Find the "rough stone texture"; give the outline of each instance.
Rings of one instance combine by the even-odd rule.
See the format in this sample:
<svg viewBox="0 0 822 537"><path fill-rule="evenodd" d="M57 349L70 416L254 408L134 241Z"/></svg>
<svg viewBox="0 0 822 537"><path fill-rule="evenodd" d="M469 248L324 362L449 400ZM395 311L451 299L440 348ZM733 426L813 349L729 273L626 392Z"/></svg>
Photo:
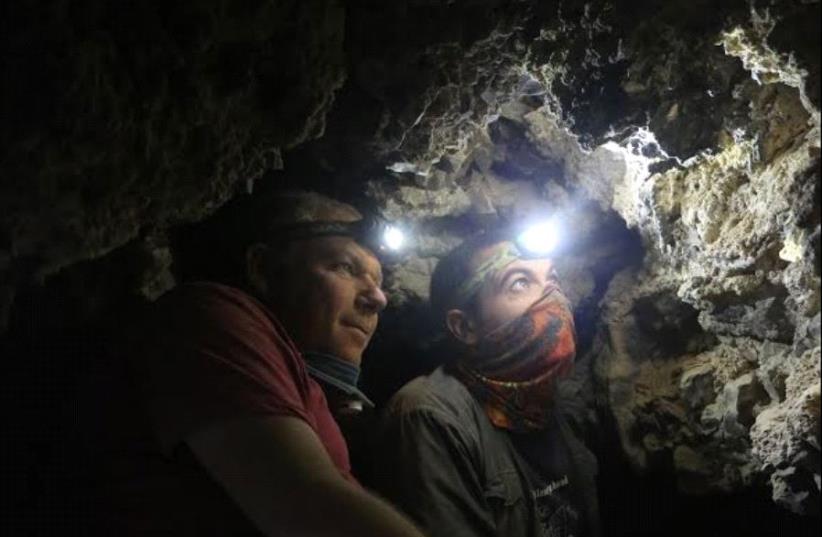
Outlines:
<svg viewBox="0 0 822 537"><path fill-rule="evenodd" d="M140 230L202 218L266 171L281 166L280 151L322 133L324 116L344 78L342 44L345 12L336 0L264 1L242 4L218 0L203 2L82 3L17 3L4 7L2 52L3 68L8 77L0 101L4 122L0 137L0 282L23 283L31 277L42 277L74 262L102 255L136 237Z"/></svg>
<svg viewBox="0 0 822 537"><path fill-rule="evenodd" d="M500 105L486 128L446 155L460 163L448 172L427 169L431 157L391 165L396 183L375 179L369 193L388 216L437 221L428 231L441 234L444 215L453 216L452 233L486 215L548 210L575 222L574 240L591 243L591 229L602 229L611 210L640 233L646 251L644 264L614 279L604 297L590 270L604 244L595 240L582 259L573 258L566 283L575 304L603 299L602 339L582 361L584 369L591 365L619 431L623 448L638 470L652 471L672 463L681 491L697 494L743 490L764 477L771 481L774 500L796 512L815 513L819 500L819 200L819 112L808 90L818 74L818 64L799 67L794 57L772 50L767 40L781 19L767 12L737 8L717 24L690 28L689 21L675 21L676 8L640 25L613 27L607 21L622 21L607 5L592 3L543 27L520 68L528 84L519 84L515 99ZM423 297L427 265L411 259L401 270L399 287ZM621 111L608 109L608 92L620 93ZM785 391L786 378L799 385L792 393ZM598 88L601 102L591 95Z"/></svg>
<svg viewBox="0 0 822 537"><path fill-rule="evenodd" d="M626 451L638 468L648 469L671 456L681 486L685 491L733 490L748 485L761 473L770 477L774 500L797 512L818 512L820 460L819 443L819 332L809 327L819 322L818 214L819 152L819 112L805 95L804 77L798 77L792 59L780 57L760 43L728 44L729 37L752 34L762 22L753 12L753 30L738 28L726 31L726 52L743 58L743 64L762 85L742 93L750 95L750 121L747 131L736 131L711 152L698 155L663 173L652 173L655 155L626 155L626 171L606 188L587 179L584 184L597 200L612 207L642 235L648 252L642 273L614 280L606 300L605 330L612 343L599 369ZM663 357L640 343L656 340L658 334L635 329L644 316L641 305L651 295L689 305L697 313L698 325L685 331L671 320L657 317L660 324L699 338L702 349L687 348L695 340L686 338L673 353ZM699 334L717 335L719 342L712 345ZM784 379L793 379L794 391L786 392ZM609 146L614 153L620 153L620 146Z"/></svg>
<svg viewBox="0 0 822 537"><path fill-rule="evenodd" d="M820 394L819 375L820 353L818 348L804 352L800 357L791 356L786 359L787 364L775 367L784 396L773 399L776 403L762 410L757 417L750 431L754 456L771 473L770 478L774 500L795 512L819 513L818 495L813 493L814 486L819 489L820 413Z"/></svg>

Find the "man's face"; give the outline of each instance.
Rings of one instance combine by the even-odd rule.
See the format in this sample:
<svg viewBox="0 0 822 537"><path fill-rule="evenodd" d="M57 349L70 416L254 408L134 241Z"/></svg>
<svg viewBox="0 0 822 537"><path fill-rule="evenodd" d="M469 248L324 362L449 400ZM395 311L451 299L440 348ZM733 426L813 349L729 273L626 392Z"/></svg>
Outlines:
<svg viewBox="0 0 822 537"><path fill-rule="evenodd" d="M547 300L557 301L570 311L570 304L559 283L553 260L546 258L540 259L517 259L486 279L479 292L476 303L477 307L474 313L475 330L478 336L488 333L496 328L521 316L545 294ZM482 249L471 260L474 269L511 244L505 241Z"/></svg>
<svg viewBox="0 0 822 537"><path fill-rule="evenodd" d="M386 298L380 287L382 283L381 265L371 252L361 246L351 238L342 236L316 238L294 243L289 254L288 281L270 282L278 297L276 311L301 350L327 353L359 365L361 356L377 326L378 314L386 305Z"/></svg>

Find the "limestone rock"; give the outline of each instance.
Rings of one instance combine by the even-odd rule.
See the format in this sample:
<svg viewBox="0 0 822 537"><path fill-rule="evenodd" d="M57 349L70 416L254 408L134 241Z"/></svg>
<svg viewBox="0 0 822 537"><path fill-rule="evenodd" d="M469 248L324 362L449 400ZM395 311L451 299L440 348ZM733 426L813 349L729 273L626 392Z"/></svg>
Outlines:
<svg viewBox="0 0 822 537"><path fill-rule="evenodd" d="M818 372L820 364L819 348L787 361L784 399L766 409L757 418L751 432L754 453L764 469L773 472L770 479L773 486L773 499L777 502L796 512L818 512L819 494L818 476L820 472L820 384Z"/></svg>
<svg viewBox="0 0 822 537"><path fill-rule="evenodd" d="M2 22L4 64L16 80L3 91L0 201L0 248L11 257L8 271L0 267L0 281L16 282L50 274L64 266L102 255L136 237L141 229L201 219L269 170L281 167L280 151L322 133L325 113L344 78L342 44L345 13L337 0L266 1L226 10L223 2L147 2L126 5L88 2L75 10L57 1L34 8L20 3L8 9Z"/></svg>

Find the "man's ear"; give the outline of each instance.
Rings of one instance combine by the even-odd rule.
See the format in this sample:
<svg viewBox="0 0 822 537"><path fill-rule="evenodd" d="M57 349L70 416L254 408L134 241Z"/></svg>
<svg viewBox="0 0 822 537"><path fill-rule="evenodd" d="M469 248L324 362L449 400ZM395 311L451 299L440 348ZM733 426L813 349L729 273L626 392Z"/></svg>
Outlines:
<svg viewBox="0 0 822 537"><path fill-rule="evenodd" d="M268 252L269 246L263 243L255 243L246 250L246 277L252 289L260 296L268 296L270 290L269 288L266 267L266 259Z"/></svg>
<svg viewBox="0 0 822 537"><path fill-rule="evenodd" d="M451 309L446 314L446 325L455 338L466 345L474 345L478 341L478 337L474 321L469 314L462 310L456 309Z"/></svg>

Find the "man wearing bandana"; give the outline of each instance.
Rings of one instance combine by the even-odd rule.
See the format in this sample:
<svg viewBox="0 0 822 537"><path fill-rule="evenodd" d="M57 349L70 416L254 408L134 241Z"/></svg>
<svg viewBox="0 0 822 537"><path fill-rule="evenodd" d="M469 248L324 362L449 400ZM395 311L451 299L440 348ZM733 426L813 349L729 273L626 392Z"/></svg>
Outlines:
<svg viewBox="0 0 822 537"><path fill-rule="evenodd" d="M572 370L575 353L574 321L569 302L560 285L551 258L526 258L503 233L488 233L469 239L441 260L432 277L431 300L434 313L443 321L455 342L452 359L429 375L411 381L394 396L386 410L376 474L379 489L433 537L579 537L599 534L595 479L596 459L574 435L564 418L556 384Z"/></svg>

